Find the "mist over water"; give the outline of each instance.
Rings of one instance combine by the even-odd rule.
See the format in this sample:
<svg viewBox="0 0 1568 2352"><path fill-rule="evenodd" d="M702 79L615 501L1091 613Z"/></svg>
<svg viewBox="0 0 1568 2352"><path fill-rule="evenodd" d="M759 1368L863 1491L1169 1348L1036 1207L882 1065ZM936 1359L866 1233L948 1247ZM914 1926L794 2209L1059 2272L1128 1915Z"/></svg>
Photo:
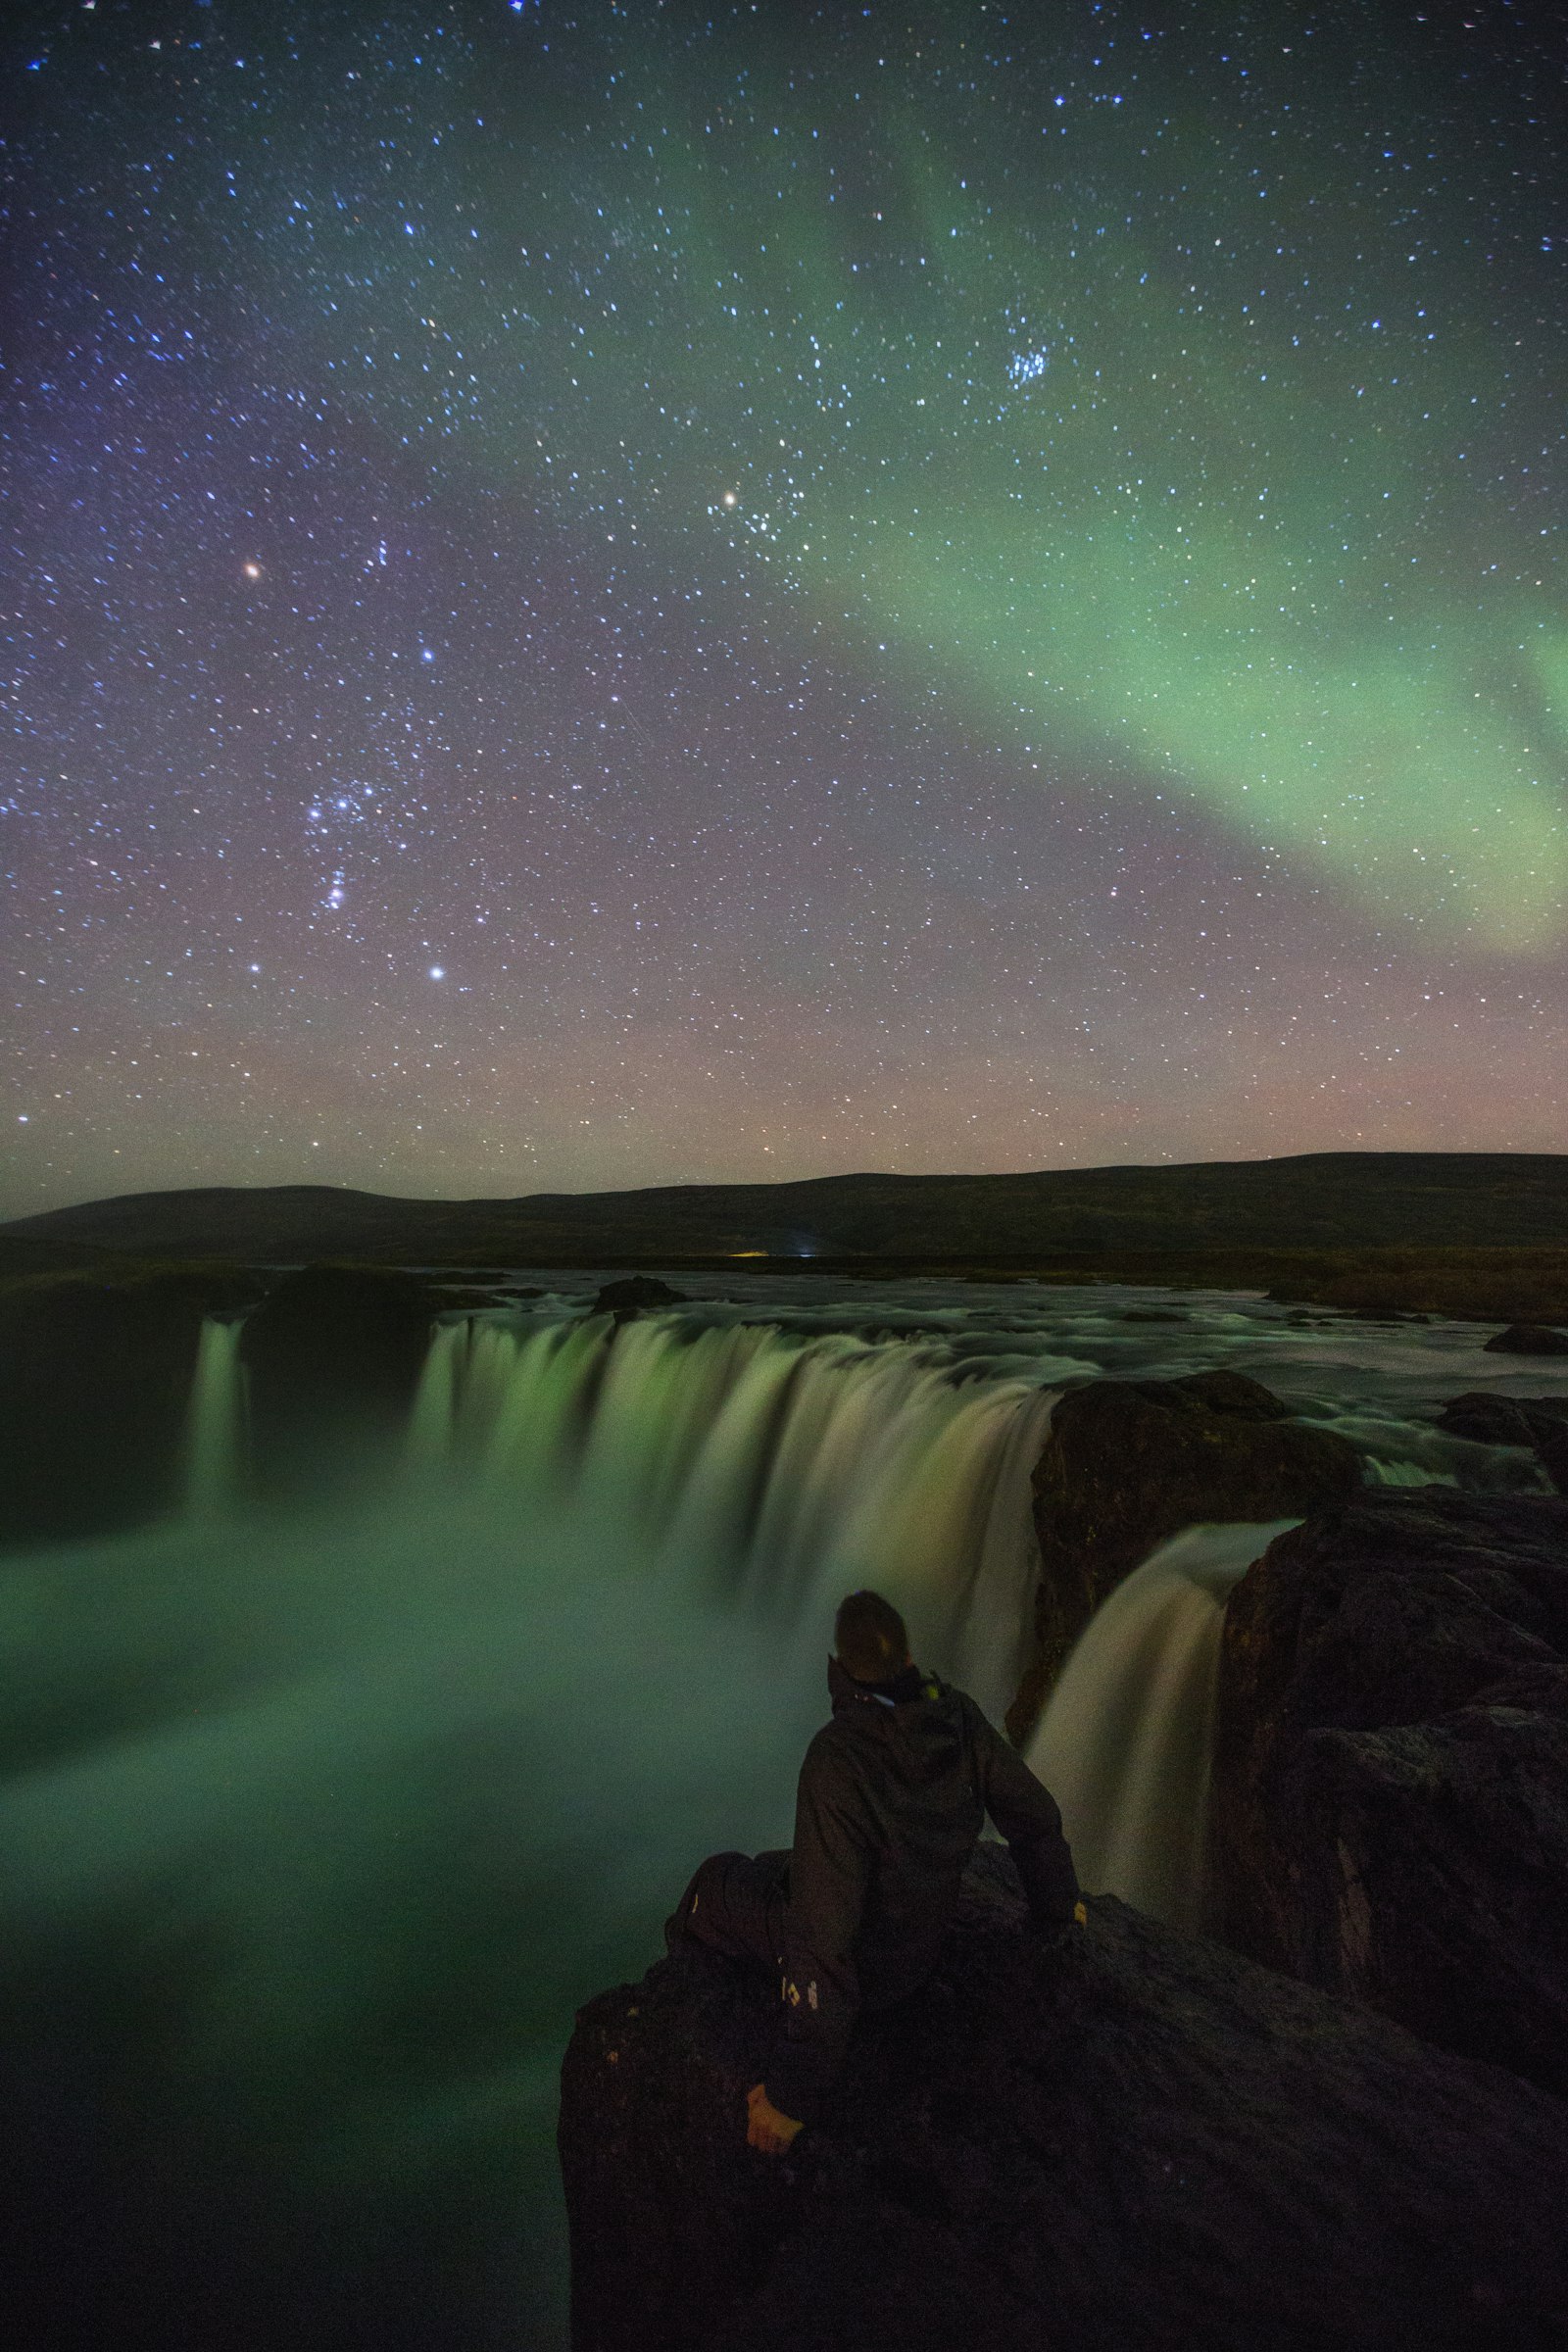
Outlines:
<svg viewBox="0 0 1568 2352"><path fill-rule="evenodd" d="M0 1601L11 1772L0 1806L0 1934L25 2017L73 2061L82 2102L106 2104L133 2175L147 2166L193 2205L203 2245L220 2212L219 2263L242 2279L251 2254L251 2217L225 2213L232 2180L285 2230L294 2200L326 2216L318 2230L362 2251L368 2280L318 2278L324 2341L356 2340L358 2297L381 2290L443 2211L448 2254L428 2308L384 2308L367 2342L514 2344L521 2313L544 2342L562 2326L564 2270L551 2139L559 2057L577 2003L656 1957L659 1925L702 1852L719 1844L787 1842L797 1755L821 1709L804 1678L784 1675L760 1626L617 1568L607 1533L548 1515L518 1527L500 1501L456 1495L238 1530L150 1534L11 1571Z"/></svg>
<svg viewBox="0 0 1568 2352"><path fill-rule="evenodd" d="M437 1332L399 1468L331 1510L266 1511L248 1502L243 1395L233 1332L210 1326L192 1397L188 1509L177 1522L117 1540L8 1559L0 1570L0 1962L12 2197L33 2218L32 2262L66 2299L59 2341L411 2348L439 2352L562 2341L566 2278L553 2141L557 2069L575 2006L657 1957L662 1920L705 1851L787 1842L800 1751L826 1710L822 1669L836 1598L854 1583L875 1582L906 1607L922 1663L956 1675L997 1715L1014 1688L1034 1573L1028 1478L1063 1380L1244 1367L1368 1447L1396 1476L1532 1486L1528 1460L1433 1432L1430 1403L1468 1386L1544 1391L1565 1375L1486 1356L1463 1328L1300 1329L1258 1300L914 1283L837 1292L808 1278L760 1304L739 1283L614 1335L560 1294ZM1091 1815L1133 1788L1152 1832L1196 1854L1205 1742L1158 1695L1217 1630L1221 1590L1258 1532L1223 1531L1220 1561L1178 1538L1139 1577L1179 1575L1169 1624L1138 1635L1138 1673L1103 1676L1043 1768L1073 1817L1087 1883L1137 1888L1138 1857L1102 1860ZM1108 1608L1069 1664L1062 1698L1113 1628Z"/></svg>

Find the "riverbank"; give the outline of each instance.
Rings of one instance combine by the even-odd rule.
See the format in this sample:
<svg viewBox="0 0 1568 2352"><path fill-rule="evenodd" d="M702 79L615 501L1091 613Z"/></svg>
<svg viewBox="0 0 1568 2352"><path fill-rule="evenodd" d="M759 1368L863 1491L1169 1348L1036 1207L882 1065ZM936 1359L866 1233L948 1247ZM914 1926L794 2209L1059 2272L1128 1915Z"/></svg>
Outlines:
<svg viewBox="0 0 1568 2352"><path fill-rule="evenodd" d="M508 1258L463 1250L435 1259L411 1248L364 1252L364 1262L474 1275L519 1269L557 1273L657 1271L674 1279L744 1274L795 1285L803 1276L857 1284L928 1280L983 1284L1118 1285L1155 1290L1254 1292L1283 1304L1328 1308L1374 1318L1415 1314L1477 1322L1568 1324L1568 1246L1527 1247L1374 1247L1331 1250L1178 1247L1162 1250L1099 1249L1036 1254L885 1256L690 1252L606 1252L601 1249ZM196 1258L175 1251L166 1256L106 1250L69 1239L0 1234L0 1297L20 1284L77 1279L137 1286L159 1279L229 1298L250 1268L293 1262L219 1251Z"/></svg>

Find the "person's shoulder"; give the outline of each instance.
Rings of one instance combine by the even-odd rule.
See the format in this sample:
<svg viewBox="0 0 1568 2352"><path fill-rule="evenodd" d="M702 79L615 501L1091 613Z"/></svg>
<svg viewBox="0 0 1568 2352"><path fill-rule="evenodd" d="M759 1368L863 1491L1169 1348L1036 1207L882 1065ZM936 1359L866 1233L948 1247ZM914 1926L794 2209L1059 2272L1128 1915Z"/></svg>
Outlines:
<svg viewBox="0 0 1568 2352"><path fill-rule="evenodd" d="M846 1710L835 1714L819 1727L808 1741L803 1761L802 1771L830 1762L855 1744L857 1726L854 1715Z"/></svg>
<svg viewBox="0 0 1568 2352"><path fill-rule="evenodd" d="M989 1730L990 1722L983 1710L970 1694L955 1685L934 1676L928 1679L934 1693L935 1703L951 1717L963 1719L967 1723Z"/></svg>
<svg viewBox="0 0 1568 2352"><path fill-rule="evenodd" d="M1001 1746L1009 1746L1004 1737L980 1705L970 1694L953 1685L944 1685L941 1693L942 1704L949 1721L960 1726L969 1752L977 1761Z"/></svg>
<svg viewBox="0 0 1568 2352"><path fill-rule="evenodd" d="M802 1762L800 1777L803 1788L838 1780L850 1760L861 1755L874 1740L875 1726L868 1720L870 1709L856 1707L841 1709L817 1730L808 1743Z"/></svg>

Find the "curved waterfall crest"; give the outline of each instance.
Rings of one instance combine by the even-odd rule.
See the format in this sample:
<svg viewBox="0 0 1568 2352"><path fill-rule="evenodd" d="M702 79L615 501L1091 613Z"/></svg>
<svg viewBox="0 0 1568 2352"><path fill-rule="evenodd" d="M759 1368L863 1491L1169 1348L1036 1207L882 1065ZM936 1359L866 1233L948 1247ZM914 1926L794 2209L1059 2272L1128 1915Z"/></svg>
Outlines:
<svg viewBox="0 0 1568 2352"><path fill-rule="evenodd" d="M523 1327L479 1318L437 1328L411 1417L409 1454L415 1476L464 1475L536 1511L565 1508L612 1529L660 1570L733 1599L789 1631L816 1602L861 1584L884 1590L905 1609L923 1657L966 1683L993 1712L1004 1710L1019 1679L1038 1557L1030 1512L1030 1481L1054 1396L1016 1379L959 1382L917 1341L796 1335L764 1322L700 1326L666 1314L615 1327L608 1316Z"/></svg>

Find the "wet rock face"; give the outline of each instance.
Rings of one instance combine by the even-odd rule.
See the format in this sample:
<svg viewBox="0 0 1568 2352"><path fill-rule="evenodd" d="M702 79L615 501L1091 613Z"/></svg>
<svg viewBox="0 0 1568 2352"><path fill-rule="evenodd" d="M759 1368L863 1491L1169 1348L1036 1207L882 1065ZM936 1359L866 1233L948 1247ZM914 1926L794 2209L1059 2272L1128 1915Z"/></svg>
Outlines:
<svg viewBox="0 0 1568 2352"><path fill-rule="evenodd" d="M402 1437L429 1343L434 1301L423 1284L406 1272L378 1267L319 1264L283 1277L247 1320L239 1350L248 1374L252 1444L258 1483L272 1492L328 1488L350 1475L373 1474Z"/></svg>
<svg viewBox="0 0 1568 2352"><path fill-rule="evenodd" d="M17 1283L0 1296L0 1542L24 1544L100 1534L138 1523L172 1505L178 1491L183 1434L204 1308L203 1282L198 1275L110 1281L74 1275Z"/></svg>
<svg viewBox="0 0 1568 2352"><path fill-rule="evenodd" d="M1543 1355L1568 1355L1568 1333L1544 1324L1516 1324L1508 1327L1484 1344L1484 1351L1514 1354Z"/></svg>
<svg viewBox="0 0 1568 2352"><path fill-rule="evenodd" d="M1057 2343L1088 2352L1300 2352L1420 2344L1426 2352L1554 2352L1568 2320L1568 2241L1559 2225L1568 2109L1529 2085L1425 2046L1384 2020L1165 1929L1105 1896L1062 1956L1042 1952L1024 1931L1009 1861L982 1847L941 1966L922 1993L858 2034L837 2110L780 2162L745 2149L745 2091L760 2077L772 2024L773 1986L702 1954L681 1955L583 2009L564 2065L560 2142L571 2238L574 2352L1034 2352Z"/></svg>
<svg viewBox="0 0 1568 2352"><path fill-rule="evenodd" d="M1534 1450L1544 1471L1559 1493L1568 1494L1568 1395L1528 1398L1509 1398L1490 1392L1470 1392L1450 1400L1442 1409L1436 1426L1449 1434L1484 1444L1528 1446Z"/></svg>
<svg viewBox="0 0 1568 2352"><path fill-rule="evenodd" d="M1230 1595L1223 1634L1211 1819L1213 1889L1218 1930L1240 1948L1323 1987L1365 2001L1446 2048L1495 2063L1568 2095L1568 1502L1552 1497L1481 1497L1434 1488L1371 1493L1278 1539Z"/></svg>
<svg viewBox="0 0 1568 2352"><path fill-rule="evenodd" d="M1097 1382L1068 1394L1057 1404L1035 1476L1035 1517L1044 1561L1035 1620L1040 1653L1008 1721L1015 1737L1028 1727L1075 1639L1105 1595L1162 1541L1194 1523L1277 1519L1312 1510L1350 1493L1360 1482L1359 1458L1346 1440L1292 1422L1289 1407L1258 1383L1227 1369L1171 1381Z"/></svg>

